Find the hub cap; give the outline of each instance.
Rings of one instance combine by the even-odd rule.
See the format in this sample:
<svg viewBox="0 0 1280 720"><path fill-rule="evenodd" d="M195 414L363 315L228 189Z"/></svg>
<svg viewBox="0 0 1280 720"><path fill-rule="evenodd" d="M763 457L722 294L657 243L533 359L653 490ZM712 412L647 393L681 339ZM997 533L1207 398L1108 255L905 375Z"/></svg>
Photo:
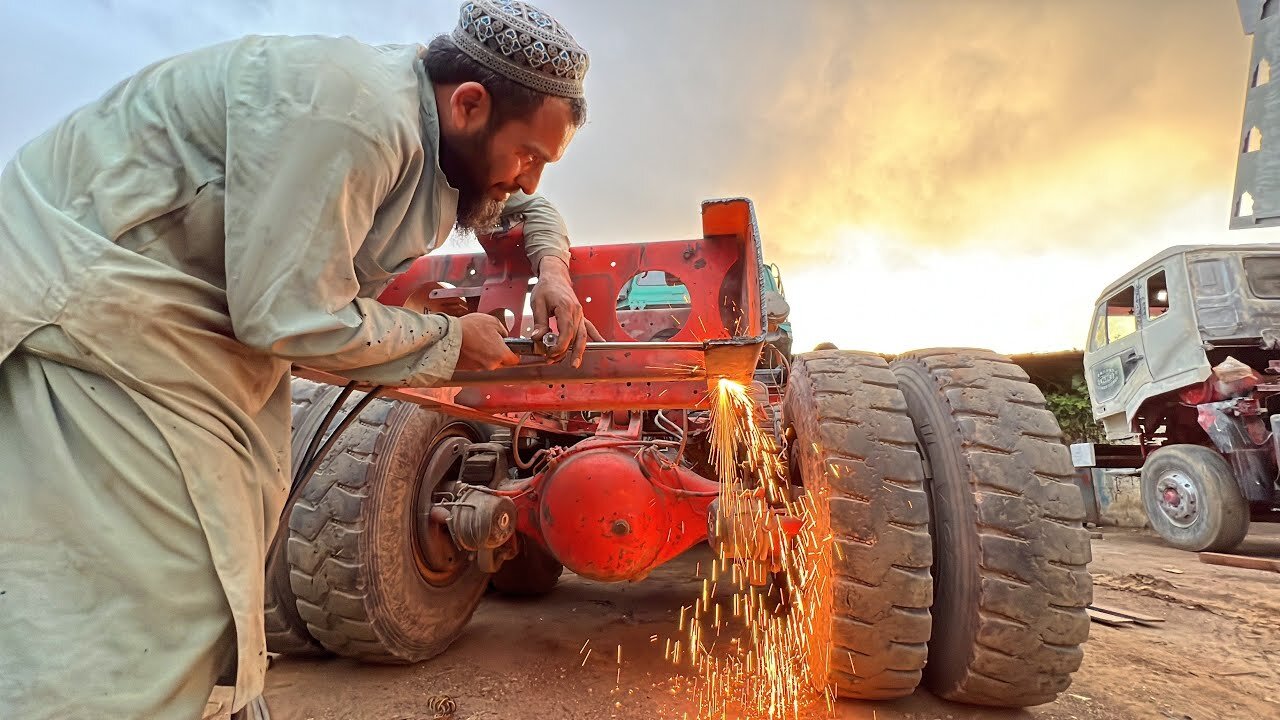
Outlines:
<svg viewBox="0 0 1280 720"><path fill-rule="evenodd" d="M1161 477L1157 482L1156 489L1157 501L1159 508L1173 525L1183 528L1189 527L1195 523L1199 515L1198 492L1195 484L1187 475L1177 471L1172 471Z"/></svg>

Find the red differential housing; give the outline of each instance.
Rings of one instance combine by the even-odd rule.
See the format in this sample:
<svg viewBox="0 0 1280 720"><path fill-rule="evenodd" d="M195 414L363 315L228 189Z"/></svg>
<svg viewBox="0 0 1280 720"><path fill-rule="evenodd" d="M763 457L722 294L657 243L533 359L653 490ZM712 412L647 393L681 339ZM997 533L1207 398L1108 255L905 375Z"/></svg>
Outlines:
<svg viewBox="0 0 1280 720"><path fill-rule="evenodd" d="M658 566L708 537L708 507L717 494L718 485L674 464L657 449L635 443L619 448L617 442L603 439L585 441L550 466L536 484L537 490L518 499L521 533L540 540L558 561L578 575L601 581L639 580Z"/></svg>

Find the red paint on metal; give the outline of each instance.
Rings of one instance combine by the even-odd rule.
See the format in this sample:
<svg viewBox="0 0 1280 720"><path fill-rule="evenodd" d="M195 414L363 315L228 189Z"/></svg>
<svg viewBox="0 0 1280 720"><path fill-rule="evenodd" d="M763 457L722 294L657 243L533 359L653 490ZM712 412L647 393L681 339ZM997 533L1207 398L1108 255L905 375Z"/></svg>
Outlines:
<svg viewBox="0 0 1280 720"><path fill-rule="evenodd" d="M782 516L780 519L781 532L788 538L793 538L798 536L802 529L804 522L802 518L794 516Z"/></svg>
<svg viewBox="0 0 1280 720"><path fill-rule="evenodd" d="M752 207L747 199L703 203L703 237L689 240L575 247L571 252L572 279L585 314L609 342L636 343L622 325L615 301L624 285L639 272L656 269L680 278L689 293L691 307L671 313L669 328L679 329L670 342L695 342L702 347L676 349L638 346L633 350L588 351L582 366L527 364L486 373L459 373L450 385L473 386L449 399L455 404L494 414L544 410L585 410L695 407L705 400L708 383L721 376L748 382L763 340L762 269ZM516 337L532 322L526 315L532 276L519 227L509 233L481 238L486 253L427 256L419 259L389 286L378 299L385 304L423 309L429 299L454 298L463 300L471 312L511 311L516 319L509 333ZM664 317L644 311L638 316L623 310L627 324L644 323L647 337L664 329L657 324ZM649 383L645 393L626 387L626 383Z"/></svg>
<svg viewBox="0 0 1280 720"><path fill-rule="evenodd" d="M565 567L582 576L603 581L637 580L670 559L707 538L708 507L718 490L718 484L672 464L655 449L638 442L624 447L615 446L623 440L608 437L585 441L530 484L537 488L515 499L518 507L518 531L528 538L545 546Z"/></svg>

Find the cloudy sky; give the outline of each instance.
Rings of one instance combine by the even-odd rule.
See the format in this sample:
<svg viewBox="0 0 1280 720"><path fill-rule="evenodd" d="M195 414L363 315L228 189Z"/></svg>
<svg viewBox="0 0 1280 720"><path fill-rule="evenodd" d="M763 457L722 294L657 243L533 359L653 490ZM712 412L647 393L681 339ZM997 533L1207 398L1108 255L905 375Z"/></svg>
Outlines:
<svg viewBox="0 0 1280 720"><path fill-rule="evenodd" d="M802 3L755 0L541 0L593 54L588 90L591 118L563 161L546 173L542 189L565 213L577 243L681 238L699 234L698 203L705 198L745 195L756 201L768 258L781 266L800 349L828 339L844 347L890 352L932 345L976 345L1011 353L1081 347L1094 297L1113 277L1170 244L1275 241L1274 231L1226 231L1249 45L1231 0L820 0ZM452 0L47 0L0 3L0 158L6 160L29 138L139 67L172 54L248 33L313 33L351 35L370 42L424 42L453 25L458 3Z"/></svg>

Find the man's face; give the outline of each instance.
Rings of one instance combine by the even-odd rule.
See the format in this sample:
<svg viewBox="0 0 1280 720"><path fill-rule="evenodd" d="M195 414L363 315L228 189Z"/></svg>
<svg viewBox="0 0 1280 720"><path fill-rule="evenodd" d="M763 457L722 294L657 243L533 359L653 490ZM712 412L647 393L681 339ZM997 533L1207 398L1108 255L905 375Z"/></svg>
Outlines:
<svg viewBox="0 0 1280 720"><path fill-rule="evenodd" d="M455 122L451 132L447 127L441 138L440 165L449 181L459 192L457 227L464 230L483 231L495 226L510 195L516 191L535 192L545 166L560 159L576 131L567 101L554 97L548 99L528 117L509 120L494 128L488 103L482 103L475 113L462 113L461 122Z"/></svg>

